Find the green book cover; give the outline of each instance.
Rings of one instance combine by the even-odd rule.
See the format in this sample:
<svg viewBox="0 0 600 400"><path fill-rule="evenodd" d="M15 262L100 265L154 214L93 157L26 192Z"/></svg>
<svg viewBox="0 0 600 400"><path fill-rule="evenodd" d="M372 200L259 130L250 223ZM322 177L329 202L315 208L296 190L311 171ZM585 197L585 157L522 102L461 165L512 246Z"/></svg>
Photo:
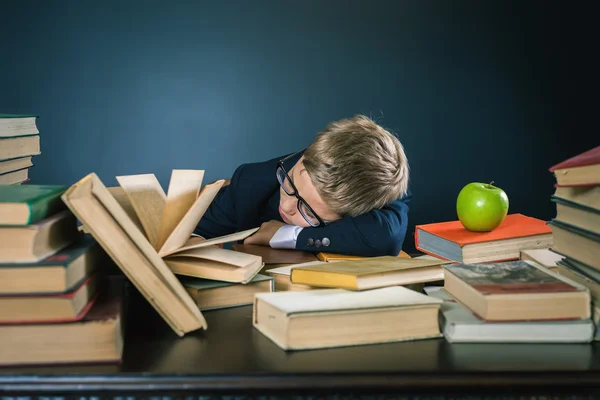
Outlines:
<svg viewBox="0 0 600 400"><path fill-rule="evenodd" d="M40 185L26 184L24 185L0 185L0 225L28 225L37 222L66 208L66 205L62 202L61 196L66 190L67 186L49 185ZM15 215L19 205L26 205L27 211L18 213L18 219ZM10 222L5 221L11 215Z"/></svg>

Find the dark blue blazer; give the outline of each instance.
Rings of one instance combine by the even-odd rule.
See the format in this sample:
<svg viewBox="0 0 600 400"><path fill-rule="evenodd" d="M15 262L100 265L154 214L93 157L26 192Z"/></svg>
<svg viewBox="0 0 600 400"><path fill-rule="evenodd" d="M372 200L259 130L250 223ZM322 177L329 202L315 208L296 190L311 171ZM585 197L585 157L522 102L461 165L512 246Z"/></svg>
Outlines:
<svg viewBox="0 0 600 400"><path fill-rule="evenodd" d="M244 164L238 167L231 178L231 183L221 189L195 229L195 233L206 238L210 238L258 227L264 222L275 220L283 222L278 211L280 196L280 186L276 177L277 164L283 156L263 162ZM300 232L295 249L316 252L322 251L363 256L397 255L400 251L406 235L408 218L408 204L413 196L408 195L389 204L379 210L375 210L357 217L344 217L325 226L305 228ZM292 168L304 152L285 161L286 170Z"/></svg>

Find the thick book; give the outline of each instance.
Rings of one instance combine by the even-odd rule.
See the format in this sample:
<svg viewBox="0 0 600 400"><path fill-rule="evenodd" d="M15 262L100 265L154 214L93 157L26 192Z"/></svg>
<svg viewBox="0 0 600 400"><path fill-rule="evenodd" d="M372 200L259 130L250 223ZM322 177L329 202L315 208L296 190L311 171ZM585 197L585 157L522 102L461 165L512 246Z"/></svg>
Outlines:
<svg viewBox="0 0 600 400"><path fill-rule="evenodd" d="M0 365L55 364L110 363L119 363L122 357L124 332L123 303L123 286L120 279L111 279L109 283L104 285L98 297L91 303L90 308L81 319L73 322L34 324L0 325Z"/></svg>
<svg viewBox="0 0 600 400"><path fill-rule="evenodd" d="M553 234L553 244L552 249L558 253L583 263L600 270L600 234L569 224L554 219L550 223Z"/></svg>
<svg viewBox="0 0 600 400"><path fill-rule="evenodd" d="M565 258L559 262L557 269L557 273L568 278L577 283L588 288L593 299L597 299L600 300L600 272L590 267L569 258Z"/></svg>
<svg viewBox="0 0 600 400"><path fill-rule="evenodd" d="M558 199L573 203L600 211L600 185L595 185L593 186L579 186L565 187L557 186L552 197Z"/></svg>
<svg viewBox="0 0 600 400"><path fill-rule="evenodd" d="M0 295L0 324L5 324L9 323L14 324L53 322L79 320L84 313L86 305L88 305L96 294L98 283L98 275L92 274L81 281L73 288L64 293L34 294L16 294Z"/></svg>
<svg viewBox="0 0 600 400"><path fill-rule="evenodd" d="M63 200L91 234L120 268L126 276L176 333L181 336L192 331L207 327L206 321L197 306L161 257L96 175L92 173L72 185L62 196Z"/></svg>
<svg viewBox="0 0 600 400"><path fill-rule="evenodd" d="M381 256L355 260L332 262L326 262L295 267L291 271L291 283L318 287L339 288L353 290L364 290L397 285L405 285L417 283L438 281L444 279L444 270L442 266L447 261L441 260L429 260L411 259L389 256Z"/></svg>
<svg viewBox="0 0 600 400"><path fill-rule="evenodd" d="M589 319L591 315L590 305L591 297L588 289L562 276L532 262L519 260L506 262L477 264L446 264L444 287L448 293L466 306L481 318L487 321L508 321L578 319Z"/></svg>
<svg viewBox="0 0 600 400"><path fill-rule="evenodd" d="M29 180L29 170L27 168L3 173L0 173L0 185L14 185L26 182Z"/></svg>
<svg viewBox="0 0 600 400"><path fill-rule="evenodd" d="M417 250L437 257L456 262L471 263L507 261L519 259L521 250L526 249L549 248L552 244L552 232L545 221L517 213L508 215L499 227L490 232L473 232L466 230L458 220L445 222L420 225L415 226L415 243Z"/></svg>
<svg viewBox="0 0 600 400"><path fill-rule="evenodd" d="M597 209L566 200L554 197L552 199L556 206L556 220L600 235L600 209Z"/></svg>
<svg viewBox="0 0 600 400"><path fill-rule="evenodd" d="M559 186L587 186L600 185L600 145L594 148L574 156L555 165L549 168L549 171L553 173Z"/></svg>
<svg viewBox="0 0 600 400"><path fill-rule="evenodd" d="M441 287L430 286L424 288L426 294L444 301L440 310L440 325L445 338L449 343L587 343L591 341L594 334L595 327L593 321L589 319L557 321L488 322L480 318L451 296Z"/></svg>
<svg viewBox="0 0 600 400"><path fill-rule="evenodd" d="M12 159L8 160L0 161L0 174L4 174L9 172L16 171L29 168L33 166L32 157L28 156L29 157L24 157Z"/></svg>
<svg viewBox="0 0 600 400"><path fill-rule="evenodd" d="M0 227L0 263L27 263L40 261L58 252L79 239L81 235L77 228L77 221L75 216L68 210L64 210L45 219L28 225Z"/></svg>
<svg viewBox="0 0 600 400"><path fill-rule="evenodd" d="M255 293L270 292L275 291L274 282L273 278L265 275L257 274L251 281L246 284L231 283L190 277L181 277L180 280L185 288L197 304L201 311L205 311L249 305L253 304Z"/></svg>
<svg viewBox="0 0 600 400"><path fill-rule="evenodd" d="M38 262L30 263L6 263L0 264L0 294L35 293L63 293L70 290L78 283L93 272L103 270L111 260L97 242L90 235L85 235L69 246Z"/></svg>
<svg viewBox="0 0 600 400"><path fill-rule="evenodd" d="M0 137L0 161L29 156L37 155L41 154L40 147L40 139L39 135L29 135L31 136L11 137L6 137L4 138Z"/></svg>
<svg viewBox="0 0 600 400"><path fill-rule="evenodd" d="M256 295L253 310L253 326L283 350L300 350L394 342L440 337L441 333L438 324L438 312L442 301L399 286L364 291L349 291L342 289L327 289L293 292L260 293Z"/></svg>
<svg viewBox="0 0 600 400"><path fill-rule="evenodd" d="M49 185L39 185L27 184L29 185L5 186L0 186L0 226L17 225L29 225L51 216L66 208L61 199L61 195L66 191L67 186Z"/></svg>
<svg viewBox="0 0 600 400"><path fill-rule="evenodd" d="M40 134L37 125L37 116L28 114L0 114L0 137L15 137Z"/></svg>

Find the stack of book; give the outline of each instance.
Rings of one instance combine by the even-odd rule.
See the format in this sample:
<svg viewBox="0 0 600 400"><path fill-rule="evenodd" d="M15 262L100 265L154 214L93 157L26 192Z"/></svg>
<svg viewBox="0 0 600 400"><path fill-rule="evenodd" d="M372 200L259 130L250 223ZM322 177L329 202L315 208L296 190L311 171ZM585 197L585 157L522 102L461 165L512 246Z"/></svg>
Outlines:
<svg viewBox="0 0 600 400"><path fill-rule="evenodd" d="M558 272L563 275L589 288L592 296L595 323L600 324L600 146L599 146L555 165L549 169L556 177L555 191L551 198L556 206L556 216L550 223L554 237L554 243L552 250L564 257L558 261ZM596 340L600 340L600 329L597 329Z"/></svg>
<svg viewBox="0 0 600 400"><path fill-rule="evenodd" d="M29 170L33 165L31 156L40 155L40 140L39 131L36 124L36 116L28 115L0 114L0 185L15 184L19 184L29 180Z"/></svg>
<svg viewBox="0 0 600 400"><path fill-rule="evenodd" d="M35 364L79 362L117 361L121 359L122 335L120 328L120 293L103 285L100 267L106 265L108 258L93 239L79 233L75 216L68 210L60 198L67 187L43 185L2 185L0 189L0 364Z"/></svg>
<svg viewBox="0 0 600 400"><path fill-rule="evenodd" d="M589 343L593 338L595 326L591 318L590 293L587 288L534 262L519 260L495 263L478 263L468 264L462 263L446 264L444 287L426 287L425 291L428 295L444 301L440 315L440 325L445 338L450 342L504 342Z"/></svg>

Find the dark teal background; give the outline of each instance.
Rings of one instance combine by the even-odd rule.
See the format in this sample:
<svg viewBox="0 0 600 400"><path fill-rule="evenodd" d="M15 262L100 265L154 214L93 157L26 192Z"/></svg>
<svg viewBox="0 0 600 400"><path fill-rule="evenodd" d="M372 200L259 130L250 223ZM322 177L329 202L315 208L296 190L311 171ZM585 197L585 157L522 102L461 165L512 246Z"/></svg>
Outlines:
<svg viewBox="0 0 600 400"><path fill-rule="evenodd" d="M555 215L549 199L554 183L549 166L598 144L597 103L592 83L597 73L597 35L593 2L509 1L202 1L29 0L2 2L0 17L0 112L38 113L43 155L36 157L31 182L70 184L93 171L108 185L116 184L115 175L154 172L166 189L172 168L206 169L206 181L230 176L238 164L266 159L305 147L327 122L362 112L398 134L410 160L413 201L410 213L411 234L415 224L455 219L455 199L462 186L471 181L494 181L510 196L510 211L547 219ZM410 251L414 241L407 239L405 248Z"/></svg>

